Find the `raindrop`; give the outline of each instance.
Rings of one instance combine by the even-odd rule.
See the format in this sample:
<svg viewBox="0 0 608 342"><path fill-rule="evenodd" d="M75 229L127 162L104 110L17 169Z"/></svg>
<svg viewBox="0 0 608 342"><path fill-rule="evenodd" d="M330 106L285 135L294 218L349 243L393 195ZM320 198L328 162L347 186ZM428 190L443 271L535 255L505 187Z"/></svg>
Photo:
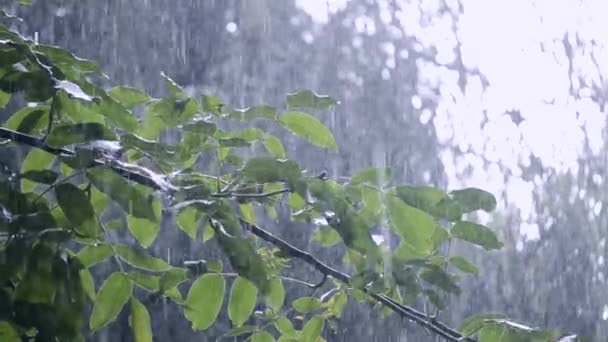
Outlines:
<svg viewBox="0 0 608 342"><path fill-rule="evenodd" d="M302 33L302 39L303 39L305 43L310 44L313 42L314 38L312 34L308 31L306 31Z"/></svg>
<svg viewBox="0 0 608 342"><path fill-rule="evenodd" d="M418 95L414 95L413 97L412 95L411 102L413 107L418 110L419 109L422 107L422 103L421 99Z"/></svg>
<svg viewBox="0 0 608 342"><path fill-rule="evenodd" d="M604 320L608 320L608 305L604 305L602 316L603 321Z"/></svg>
<svg viewBox="0 0 608 342"><path fill-rule="evenodd" d="M229 22L226 26L226 30L230 33L235 34L238 29L238 28L237 24L233 22Z"/></svg>

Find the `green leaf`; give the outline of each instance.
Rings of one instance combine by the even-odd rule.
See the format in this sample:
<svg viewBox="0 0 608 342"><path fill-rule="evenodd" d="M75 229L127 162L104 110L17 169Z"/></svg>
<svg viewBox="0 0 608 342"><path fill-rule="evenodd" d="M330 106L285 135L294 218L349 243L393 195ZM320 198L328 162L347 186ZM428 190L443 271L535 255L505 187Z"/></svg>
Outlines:
<svg viewBox="0 0 608 342"><path fill-rule="evenodd" d="M264 297L267 303L273 308L278 311L283 305L285 299L286 293L281 279L277 277L270 280L269 291Z"/></svg>
<svg viewBox="0 0 608 342"><path fill-rule="evenodd" d="M296 334L296 330L294 328L292 323L285 317L281 317L276 320L274 324L277 330L283 335L291 336Z"/></svg>
<svg viewBox="0 0 608 342"><path fill-rule="evenodd" d="M258 328L254 326L248 325L244 325L239 327L234 328L225 334L227 338L228 337L234 337L239 336L245 334L249 334L258 331Z"/></svg>
<svg viewBox="0 0 608 342"><path fill-rule="evenodd" d="M250 107L243 109L234 109L229 115L229 117L236 120L247 121L252 120L257 118L270 119L274 119L277 114L276 108L268 105L257 105L259 106Z"/></svg>
<svg viewBox="0 0 608 342"><path fill-rule="evenodd" d="M0 321L0 339L1 341L10 342L21 342L22 340L19 334L12 326L9 322L4 321Z"/></svg>
<svg viewBox="0 0 608 342"><path fill-rule="evenodd" d="M450 194L452 197L462 205L465 212L469 212L481 209L487 212L491 212L496 208L497 204L495 197L491 193L475 188L466 188L466 189L451 191Z"/></svg>
<svg viewBox="0 0 608 342"><path fill-rule="evenodd" d="M177 217L177 223L179 228L186 233L193 239L196 239L199 225L200 216L199 211L192 207L186 207L184 210L180 211Z"/></svg>
<svg viewBox="0 0 608 342"><path fill-rule="evenodd" d="M255 215L255 211L252 203L242 203L244 204L239 204L239 208L241 212L242 216L244 220L250 223L255 224L256 220Z"/></svg>
<svg viewBox="0 0 608 342"><path fill-rule="evenodd" d="M106 194L120 205L126 213L137 218L147 219L156 223L159 217L158 212L160 208L155 208L155 202L153 196L151 196L149 189L137 184L131 184L126 180L108 168L95 168L87 171L87 176L96 188Z"/></svg>
<svg viewBox="0 0 608 342"><path fill-rule="evenodd" d="M232 213L228 208L222 208L223 210L216 212L212 227L223 251L227 255L234 270L242 276L253 282L265 295L269 291L269 285L268 272L265 260L256 252L250 240L241 237L242 229L240 222L236 220Z"/></svg>
<svg viewBox="0 0 608 342"><path fill-rule="evenodd" d="M93 122L87 123L79 123L75 124L58 126L53 129L47 140L48 144L54 147L62 147L68 145L82 143L94 140L115 140L117 139L116 135L111 132L102 124Z"/></svg>
<svg viewBox="0 0 608 342"><path fill-rule="evenodd" d="M10 116L4 125L7 128L28 134L34 133L45 128L48 120L49 106L47 105L39 105L41 106L29 107L25 107Z"/></svg>
<svg viewBox="0 0 608 342"><path fill-rule="evenodd" d="M321 303L319 299L315 297L300 297L292 302L292 307L297 311L304 314L318 309L321 307Z"/></svg>
<svg viewBox="0 0 608 342"><path fill-rule="evenodd" d="M445 310L447 307L444 298L439 294L431 289L425 289L423 292L431 303L432 304L439 310Z"/></svg>
<svg viewBox="0 0 608 342"><path fill-rule="evenodd" d="M55 159L54 155L46 152L39 149L31 149L23 161L21 165L21 174L27 174L32 171L42 171L44 170L49 171L50 167ZM35 184L31 181L31 177L24 177L21 182L21 188L23 192L30 192L34 188Z"/></svg>
<svg viewBox="0 0 608 342"><path fill-rule="evenodd" d="M286 100L289 107L294 108L311 108L323 110L327 109L339 103L334 99L326 95L319 95L309 90L302 90L296 92L287 94Z"/></svg>
<svg viewBox="0 0 608 342"><path fill-rule="evenodd" d="M172 146L151 140L148 140L138 136L135 134L129 133L121 136L120 141L121 145L126 149L131 149L136 151L145 153L153 157L156 157L161 163L165 162L169 162L175 158L175 150Z"/></svg>
<svg viewBox="0 0 608 342"><path fill-rule="evenodd" d="M45 184L49 185L54 183L59 176L59 174L51 170L31 170L21 174L20 177L23 179L29 180L33 182ZM23 188L23 181L22 186Z"/></svg>
<svg viewBox="0 0 608 342"><path fill-rule="evenodd" d="M435 223L432 217L428 214L418 209L409 206L399 199L393 196L386 197L388 209L390 214L391 226L395 232L400 235L404 242L410 245L416 250L423 253L431 253L434 248L434 243L433 238L435 230Z"/></svg>
<svg viewBox="0 0 608 342"><path fill-rule="evenodd" d="M326 126L313 116L303 112L287 112L278 118L281 124L282 124L290 131L294 134L302 137L306 139L314 145L333 150L338 150L337 145L332 134Z"/></svg>
<svg viewBox="0 0 608 342"><path fill-rule="evenodd" d="M350 181L350 185L357 185L363 183L368 183L374 185L384 185L391 181L392 175L392 170L389 168L369 168L359 172L352 177Z"/></svg>
<svg viewBox="0 0 608 342"><path fill-rule="evenodd" d="M188 270L184 268L172 268L164 273L160 278L159 283L159 290L164 291L173 288L180 284L188 278Z"/></svg>
<svg viewBox="0 0 608 342"><path fill-rule="evenodd" d="M478 339L481 342L541 342L554 340L556 336L550 332L531 328L521 324L502 319L486 319L484 326L479 330Z"/></svg>
<svg viewBox="0 0 608 342"><path fill-rule="evenodd" d="M217 130L216 124L209 120L212 117L204 117L202 118L198 118L193 120L188 123L183 125L183 130L187 132L191 132L205 136L210 136L214 134Z"/></svg>
<svg viewBox="0 0 608 342"><path fill-rule="evenodd" d="M237 277L233 283L232 286L229 298L228 309L228 315L234 326L238 327L244 324L251 315L257 301L258 289L252 282L242 277Z"/></svg>
<svg viewBox="0 0 608 342"><path fill-rule="evenodd" d="M169 127L176 127L187 122L196 114L200 112L199 106L194 99L180 99L172 97L168 97L151 103L147 108L150 115L158 117Z"/></svg>
<svg viewBox="0 0 608 342"><path fill-rule="evenodd" d="M286 153L283 145L280 139L273 135L268 134L264 136L264 145L267 151L273 155L275 157L279 159L285 159L286 157Z"/></svg>
<svg viewBox="0 0 608 342"><path fill-rule="evenodd" d="M146 307L135 297L131 297L131 314L129 318L129 322L132 329L135 342L152 342L153 338L150 320L150 316Z"/></svg>
<svg viewBox="0 0 608 342"><path fill-rule="evenodd" d="M127 219L128 229L138 241L142 247L147 248L151 246L155 240L159 232L160 228L160 223L157 221L152 221L148 219L144 218L139 218L128 214ZM153 211L155 216L160 216L161 208L162 204L159 199L155 199L152 204L153 206Z"/></svg>
<svg viewBox="0 0 608 342"><path fill-rule="evenodd" d="M251 340L253 342L275 342L275 340L273 336L267 332L265 331L259 331L252 335Z"/></svg>
<svg viewBox="0 0 608 342"><path fill-rule="evenodd" d="M81 249L76 255L85 268L89 268L105 260L113 255L113 251L110 245L104 244L93 245L87 246Z"/></svg>
<svg viewBox="0 0 608 342"><path fill-rule="evenodd" d="M297 162L289 160L280 160L267 157L257 157L255 158L251 158L241 170L240 173L250 180L259 183L284 182L291 191L304 192L305 185L302 179L303 177L302 172Z"/></svg>
<svg viewBox="0 0 608 342"><path fill-rule="evenodd" d="M4 109L10 100L11 96L12 95L8 93L0 90L0 109Z"/></svg>
<svg viewBox="0 0 608 342"><path fill-rule="evenodd" d="M134 267L150 271L158 272L171 270L169 269L173 268L163 260L158 258L153 257L147 254L146 251L139 249L135 249L125 245L116 245L115 249L119 257L130 265Z"/></svg>
<svg viewBox="0 0 608 342"><path fill-rule="evenodd" d="M323 330L325 320L320 316L314 316L306 323L301 332L301 342L315 342L320 335Z"/></svg>
<svg viewBox="0 0 608 342"><path fill-rule="evenodd" d="M501 314L493 313L489 313L485 314L479 314L468 317L461 325L458 330L462 335L469 336L477 332L486 324L486 320L491 319L504 318L505 316Z"/></svg>
<svg viewBox="0 0 608 342"><path fill-rule="evenodd" d="M39 44L33 45L33 50L42 53L52 62L53 66L58 67L69 79L78 79L85 74L96 73L101 74L100 68L92 61L77 57L68 51L59 47Z"/></svg>
<svg viewBox="0 0 608 342"><path fill-rule="evenodd" d="M131 295L133 286L131 281L124 273L114 272L103 283L100 288L91 313L89 327L94 331L105 326L114 320L115 320L125 304L129 299Z"/></svg>
<svg viewBox="0 0 608 342"><path fill-rule="evenodd" d="M225 290L225 280L223 276L214 274L205 274L194 282L189 290L185 304L184 314L187 319L192 322L192 330L206 330L215 322L221 309Z"/></svg>
<svg viewBox="0 0 608 342"><path fill-rule="evenodd" d="M450 263L462 271L466 273L475 274L476 276L479 272L478 269L475 264L474 264L465 258L460 256L456 256L451 258L450 259Z"/></svg>
<svg viewBox="0 0 608 342"><path fill-rule="evenodd" d="M55 252L48 244L40 243L33 248L28 257L26 272L17 284L14 294L15 300L19 300L31 303L36 303L52 305L55 302L57 290L57 283L53 274L54 268L58 261L55 255Z"/></svg>
<svg viewBox="0 0 608 342"><path fill-rule="evenodd" d="M483 225L467 221L457 221L451 231L451 235L456 238L467 241L480 246L487 250L500 249L503 245L498 239L495 233L489 228Z"/></svg>
<svg viewBox="0 0 608 342"><path fill-rule="evenodd" d="M58 203L66 217L75 228L78 233L86 237L96 238L100 233L100 228L96 219L94 210L85 192L71 183L63 183L55 186L55 194Z"/></svg>
<svg viewBox="0 0 608 342"><path fill-rule="evenodd" d="M108 93L109 95L126 108L130 108L140 104L146 103L150 100L150 96L143 91L139 89L130 87L122 86L118 86L111 89Z"/></svg>
<svg viewBox="0 0 608 342"><path fill-rule="evenodd" d="M82 287L85 292L91 301L94 302L96 298L96 293L94 279L90 271L86 268L79 270L79 274Z"/></svg>
<svg viewBox="0 0 608 342"><path fill-rule="evenodd" d="M183 88L177 84L174 80L167 75L163 72L159 73L164 80L165 87L169 94L174 97L181 97L183 94Z"/></svg>
<svg viewBox="0 0 608 342"><path fill-rule="evenodd" d="M313 233L312 240L313 241L324 247L330 247L335 245L342 240L338 232L331 227L323 226Z"/></svg>
<svg viewBox="0 0 608 342"><path fill-rule="evenodd" d="M440 267L432 265L427 265L420 273L420 278L430 284L434 285L443 290L447 292L459 295L461 293L461 289L457 285L455 281L455 276L447 273Z"/></svg>
<svg viewBox="0 0 608 342"><path fill-rule="evenodd" d="M201 102L205 113L210 113L217 116L221 114L223 107L225 106L221 99L215 96L203 95L201 97Z"/></svg>

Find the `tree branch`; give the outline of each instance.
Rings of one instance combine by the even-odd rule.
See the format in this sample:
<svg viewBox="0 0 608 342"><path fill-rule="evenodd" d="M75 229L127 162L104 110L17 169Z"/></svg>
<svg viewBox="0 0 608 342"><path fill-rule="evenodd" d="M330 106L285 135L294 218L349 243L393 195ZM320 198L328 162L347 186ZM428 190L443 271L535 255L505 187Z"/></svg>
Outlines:
<svg viewBox="0 0 608 342"><path fill-rule="evenodd" d="M406 305L402 305L386 295L373 293L368 290L364 289L371 297L401 316L412 321L451 342L475 342L472 338L464 336L454 329L435 319L427 317L424 313ZM330 276L350 286L351 277L327 265L307 252L303 251L256 225L240 219L242 226L260 238L272 244L291 257L300 259L312 266L326 277ZM54 148L47 145L42 139L0 126L0 138L7 139L57 155L73 157L77 154L73 151L62 148ZM107 163L98 158L91 162L91 167L100 166L108 167L122 177L153 189L163 191L167 190L159 182L146 175L138 173L115 163Z"/></svg>

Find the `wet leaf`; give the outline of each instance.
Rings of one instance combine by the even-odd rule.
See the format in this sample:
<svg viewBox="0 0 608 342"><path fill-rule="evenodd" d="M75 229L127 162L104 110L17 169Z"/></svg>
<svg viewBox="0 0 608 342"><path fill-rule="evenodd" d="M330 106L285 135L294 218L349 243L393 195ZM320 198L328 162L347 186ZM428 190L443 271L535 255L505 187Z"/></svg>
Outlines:
<svg viewBox="0 0 608 342"><path fill-rule="evenodd" d="M4 109L10 100L11 96L11 94L0 90L0 109Z"/></svg>
<svg viewBox="0 0 608 342"><path fill-rule="evenodd" d="M102 124L93 122L81 123L57 126L51 131L47 141L49 145L56 147L62 147L68 145L88 142L94 140L115 140L118 138Z"/></svg>
<svg viewBox="0 0 608 342"><path fill-rule="evenodd" d="M110 245L104 244L99 244L97 245L93 245L87 246L81 249L76 255L76 256L86 269L106 260L108 258L113 255L113 251Z"/></svg>
<svg viewBox="0 0 608 342"><path fill-rule="evenodd" d="M469 212L481 209L487 212L493 211L497 207L497 202L494 196L490 193L486 191L480 189L474 188L466 188L466 189L451 191L450 195L463 206L464 212Z"/></svg>
<svg viewBox="0 0 608 342"><path fill-rule="evenodd" d="M209 116L202 118L198 118L193 120L188 123L183 125L183 130L185 131L203 135L206 136L210 136L214 134L217 130L216 124L211 121Z"/></svg>
<svg viewBox="0 0 608 342"><path fill-rule="evenodd" d="M125 304L129 299L131 295L133 285L129 278L123 273L115 272L108 277L101 286L97 295L90 318L89 328L94 331L105 326L114 320L115 320Z"/></svg>
<svg viewBox="0 0 608 342"><path fill-rule="evenodd" d="M129 322L132 329L135 342L152 342L153 338L150 319L150 315L146 307L135 297L131 297L131 314L129 318Z"/></svg>
<svg viewBox="0 0 608 342"><path fill-rule="evenodd" d="M360 171L352 177L350 181L350 185L357 185L363 183L368 183L373 185L377 185L381 186L386 184L391 181L392 175L392 170L389 168L368 168Z"/></svg>
<svg viewBox="0 0 608 342"><path fill-rule="evenodd" d="M301 336L300 337L302 342L315 342L320 335L323 330L325 320L320 316L314 316L305 324L301 332Z"/></svg>
<svg viewBox="0 0 608 342"><path fill-rule="evenodd" d="M292 302L292 307L297 311L304 314L318 309L321 307L321 303L319 299L315 297L300 297Z"/></svg>
<svg viewBox="0 0 608 342"><path fill-rule="evenodd" d="M147 254L145 250L137 249L124 245L118 245L114 247L119 257L130 265L134 267L150 271L155 271L157 272L170 270L172 267L163 260L158 258L153 257Z"/></svg>
<svg viewBox="0 0 608 342"><path fill-rule="evenodd" d="M479 272L477 266L465 258L460 256L456 256L451 258L450 259L450 263L462 271L466 273L475 274L476 276Z"/></svg>
<svg viewBox="0 0 608 342"><path fill-rule="evenodd" d="M227 338L228 337L232 337L239 336L245 334L249 334L257 331L258 329L257 327L249 325L242 325L244 326L237 327L233 329L226 333Z"/></svg>
<svg viewBox="0 0 608 342"><path fill-rule="evenodd" d="M57 80L54 88L62 90L66 93L73 98L90 102L94 98L87 94L81 89L79 85L70 81L64 80Z"/></svg>
<svg viewBox="0 0 608 342"><path fill-rule="evenodd" d="M463 335L468 336L477 332L486 324L486 320L491 319L504 318L504 315L500 314L492 313L488 313L486 314L479 314L468 317L462 325L458 329Z"/></svg>
<svg viewBox="0 0 608 342"><path fill-rule="evenodd" d="M292 323L285 317L281 317L276 320L274 324L277 329L281 334L289 336L291 335L295 335L296 334L296 330L294 328Z"/></svg>
<svg viewBox="0 0 608 342"><path fill-rule="evenodd" d="M86 237L96 238L100 233L100 228L96 219L94 210L87 195L81 189L70 183L63 183L55 186L55 194L58 203L66 217L75 228L78 233Z"/></svg>
<svg viewBox="0 0 608 342"><path fill-rule="evenodd" d="M290 131L294 134L302 137L306 139L314 145L334 150L338 150L334 137L327 127L316 118L304 112L287 112L279 117L279 121Z"/></svg>
<svg viewBox="0 0 608 342"><path fill-rule="evenodd" d="M340 236L337 231L330 227L325 226L320 228L312 235L312 241L315 242L324 247L330 247L335 245L342 240Z"/></svg>
<svg viewBox="0 0 608 342"><path fill-rule="evenodd" d="M178 213L177 218L177 223L179 228L188 234L192 239L196 239L199 225L200 218L199 211L192 207L188 207Z"/></svg>
<svg viewBox="0 0 608 342"><path fill-rule="evenodd" d="M80 280L82 285L82 287L85 292L91 301L94 302L96 298L96 293L94 279L91 273L88 269L84 268L79 271Z"/></svg>
<svg viewBox="0 0 608 342"><path fill-rule="evenodd" d="M54 66L59 68L68 78L77 79L86 74L94 73L101 74L100 68L92 61L77 57L65 49L59 47L40 44L33 45L33 50L41 53L51 60Z"/></svg>
<svg viewBox="0 0 608 342"><path fill-rule="evenodd" d="M287 94L287 98L286 96L288 106L292 108L312 108L317 109L324 110L336 105L338 102L334 99L326 95L319 95L309 90L302 90L297 92Z"/></svg>
<svg viewBox="0 0 608 342"><path fill-rule="evenodd" d="M34 132L45 129L47 125L49 109L49 105L41 105L39 106L23 108L11 115L4 125L6 127L13 130L28 134L36 133Z"/></svg>
<svg viewBox="0 0 608 342"><path fill-rule="evenodd" d="M435 223L432 217L428 214L416 208L409 206L399 199L389 195L386 199L391 221L391 226L396 233L400 235L402 239L416 250L423 253L429 253L433 251L434 247L433 238L435 230Z"/></svg>
<svg viewBox="0 0 608 342"><path fill-rule="evenodd" d="M160 222L156 220L150 220L146 218L139 218L131 215L127 215L127 220L128 228L133 235L135 237L142 247L147 248L155 241L160 229ZM153 215L160 218L162 202L158 199L154 199L152 203L153 211Z"/></svg>
<svg viewBox="0 0 608 342"><path fill-rule="evenodd" d="M259 105L257 106L250 107L243 109L234 109L229 115L229 117L236 120L247 121L252 120L257 118L272 119L276 118L277 112L276 108L268 105Z"/></svg>
<svg viewBox="0 0 608 342"><path fill-rule="evenodd" d="M467 221L457 221L451 231L451 235L456 238L467 241L480 246L487 250L500 249L503 245L498 239L495 233L489 228L483 225Z"/></svg>
<svg viewBox="0 0 608 342"><path fill-rule="evenodd" d="M446 272L440 267L432 265L426 265L420 273L420 278L430 284L434 285L443 290L447 292L459 295L461 293L461 289L456 284L454 276Z"/></svg>
<svg viewBox="0 0 608 342"><path fill-rule="evenodd" d="M278 311L283 305L285 299L286 293L281 279L277 277L270 280L269 291L264 297L267 303L273 308Z"/></svg>
<svg viewBox="0 0 608 342"><path fill-rule="evenodd" d="M273 155L275 157L279 159L285 159L286 157L286 153L283 145L280 139L273 135L266 135L264 138L264 145L267 151Z"/></svg>
<svg viewBox="0 0 608 342"><path fill-rule="evenodd" d="M150 96L143 91L139 89L131 87L122 86L118 86L111 89L108 93L109 95L126 108L130 108L140 104L146 103L151 99Z"/></svg>
<svg viewBox="0 0 608 342"><path fill-rule="evenodd" d="M20 175L21 179L26 179L38 183L47 184L49 185L54 183L59 176L57 173L51 170L30 170Z"/></svg>
<svg viewBox="0 0 608 342"><path fill-rule="evenodd" d="M40 174L32 174L29 172L35 172L39 171L44 172L54 172L49 170L51 166L55 159L54 155L46 152L39 149L32 149L30 151L22 162L21 166L21 170L22 174L26 174L30 173L30 176L40 176ZM40 180L40 177L36 177L35 179L31 179L31 177L23 177L21 184L21 188L23 192L28 192L32 190L36 184L31 181ZM42 177L45 179L50 180L50 178Z"/></svg>
<svg viewBox="0 0 608 342"><path fill-rule="evenodd" d="M224 276L212 274L206 274L197 279L192 285L188 293L185 304L184 314L187 319L192 322L192 330L206 330L215 322L222 306L225 289L225 281Z"/></svg>
<svg viewBox="0 0 608 342"><path fill-rule="evenodd" d="M252 335L251 340L253 342L274 342L275 340L273 336L267 332L265 331L259 331Z"/></svg>
<svg viewBox="0 0 608 342"><path fill-rule="evenodd" d="M257 301L258 291L257 287L250 281L242 277L237 277L233 283L230 294L228 306L228 315L234 326L238 327L244 324L250 317Z"/></svg>
<svg viewBox="0 0 608 342"><path fill-rule="evenodd" d="M153 222L158 222L158 212L154 207L154 198L150 195L150 191L142 186L135 184L131 184L126 180L108 168L95 168L87 171L87 175L95 187L107 195L121 206L126 213L133 217L147 219Z"/></svg>
<svg viewBox="0 0 608 342"><path fill-rule="evenodd" d="M21 342L22 340L20 335L11 325L11 324L5 321L0 321L0 339L1 341L10 342Z"/></svg>
<svg viewBox="0 0 608 342"><path fill-rule="evenodd" d="M249 160L241 170L240 173L252 181L259 183L284 182L291 191L303 191L302 187L304 186L302 179L303 177L302 172L297 162L289 160L280 160L267 157L256 157Z"/></svg>

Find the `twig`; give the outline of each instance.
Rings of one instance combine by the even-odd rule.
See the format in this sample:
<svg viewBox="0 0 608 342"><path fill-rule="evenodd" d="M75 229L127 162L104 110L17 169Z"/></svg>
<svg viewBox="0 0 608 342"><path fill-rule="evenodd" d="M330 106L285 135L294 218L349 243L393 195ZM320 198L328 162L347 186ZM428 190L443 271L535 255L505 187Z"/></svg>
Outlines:
<svg viewBox="0 0 608 342"><path fill-rule="evenodd" d="M393 299L385 295L373 293L366 289L362 289L371 297L401 316L408 319L442 337L450 342L476 342L473 338L467 337L437 320L428 320L425 314L409 306L400 304ZM304 261L326 276L330 276L350 286L351 277L332 268L310 254L290 244L258 226L240 219L242 226L250 231L255 235L277 247L287 255ZM58 155L75 156L74 152L66 149L49 147L41 139L5 128L0 126L0 138L8 139ZM119 175L127 179L156 190L165 190L158 182L147 176L130 170L115 164L109 165L102 161L95 159L90 166L106 166Z"/></svg>
<svg viewBox="0 0 608 342"><path fill-rule="evenodd" d="M265 193L251 193L233 192L219 193L215 193L211 194L211 197L220 198L224 198L231 197L247 199L257 199L275 196L276 195L286 193L290 191L289 189L282 189L274 191Z"/></svg>

